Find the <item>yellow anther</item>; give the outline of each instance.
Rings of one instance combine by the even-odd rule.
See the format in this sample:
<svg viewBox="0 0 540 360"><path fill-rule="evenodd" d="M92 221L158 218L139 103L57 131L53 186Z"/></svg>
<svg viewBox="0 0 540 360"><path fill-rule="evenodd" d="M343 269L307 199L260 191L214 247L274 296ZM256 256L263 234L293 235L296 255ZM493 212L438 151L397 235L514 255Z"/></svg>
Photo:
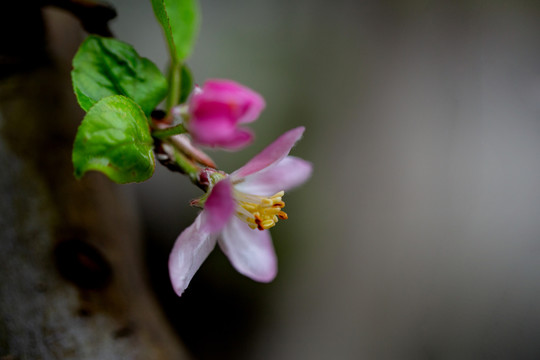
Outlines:
<svg viewBox="0 0 540 360"><path fill-rule="evenodd" d="M275 224L275 222L271 219L267 219L263 221L262 220L261 226L265 229L267 229L274 226Z"/></svg>
<svg viewBox="0 0 540 360"><path fill-rule="evenodd" d="M285 191L281 191L269 197L247 194L235 190L235 197L238 203L237 212L237 216L244 221L253 229L265 230L275 226L279 219L287 219L287 214L280 210L286 205L282 200Z"/></svg>
<svg viewBox="0 0 540 360"><path fill-rule="evenodd" d="M274 202L272 199L267 198L263 198L261 202L263 204L261 205L267 206L271 206L275 203Z"/></svg>

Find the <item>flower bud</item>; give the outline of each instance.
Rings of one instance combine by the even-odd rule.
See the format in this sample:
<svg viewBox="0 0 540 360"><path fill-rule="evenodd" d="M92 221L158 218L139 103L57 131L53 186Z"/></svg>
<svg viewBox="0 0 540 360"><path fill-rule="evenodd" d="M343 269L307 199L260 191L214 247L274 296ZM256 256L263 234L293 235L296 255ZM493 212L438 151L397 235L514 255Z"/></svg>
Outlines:
<svg viewBox="0 0 540 360"><path fill-rule="evenodd" d="M211 147L219 147L231 150L237 150L249 144L253 139L252 131L238 126L240 124L252 122L257 119L265 104L263 97L250 89L230 80L209 80L198 90L194 91L189 101L189 119L186 125L194 141L199 144Z"/></svg>

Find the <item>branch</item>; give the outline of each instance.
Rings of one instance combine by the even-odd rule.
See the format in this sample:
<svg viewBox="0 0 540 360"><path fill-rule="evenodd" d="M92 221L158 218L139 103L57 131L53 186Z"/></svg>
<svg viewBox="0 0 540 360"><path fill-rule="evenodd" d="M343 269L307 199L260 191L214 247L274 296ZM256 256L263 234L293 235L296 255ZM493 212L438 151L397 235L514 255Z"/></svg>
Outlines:
<svg viewBox="0 0 540 360"><path fill-rule="evenodd" d="M95 34L107 37L113 37L112 33L109 28L108 22L117 16L115 9L111 5L88 0L42 0L42 6L51 5L63 9L73 14L80 22L85 31L89 33Z"/></svg>

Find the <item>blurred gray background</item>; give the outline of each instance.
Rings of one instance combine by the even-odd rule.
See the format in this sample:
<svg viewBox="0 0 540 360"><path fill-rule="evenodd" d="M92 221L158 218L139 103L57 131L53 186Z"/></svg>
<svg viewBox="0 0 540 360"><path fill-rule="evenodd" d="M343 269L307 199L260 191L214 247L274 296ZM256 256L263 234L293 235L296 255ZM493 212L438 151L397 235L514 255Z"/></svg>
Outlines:
<svg viewBox="0 0 540 360"><path fill-rule="evenodd" d="M168 282L166 259L176 237L194 218L197 211L188 207L189 200L201 194L185 178L160 168L150 182L131 186L136 193L147 236L149 277L170 320L196 359L540 359L540 4L536 1L490 1L366 0L361 1L201 0L203 22L195 50L188 62L199 85L209 78L230 78L249 86L264 95L268 106L254 126L258 142L239 154L211 152L223 169L233 171L284 131L303 124L308 131L292 153L314 162L314 177L303 187L286 195L288 219L272 230L281 270L271 285L258 284L237 274L219 251L213 252L181 299L175 297ZM113 0L119 14L112 27L116 36L165 69L167 64L166 46L148 0Z"/></svg>

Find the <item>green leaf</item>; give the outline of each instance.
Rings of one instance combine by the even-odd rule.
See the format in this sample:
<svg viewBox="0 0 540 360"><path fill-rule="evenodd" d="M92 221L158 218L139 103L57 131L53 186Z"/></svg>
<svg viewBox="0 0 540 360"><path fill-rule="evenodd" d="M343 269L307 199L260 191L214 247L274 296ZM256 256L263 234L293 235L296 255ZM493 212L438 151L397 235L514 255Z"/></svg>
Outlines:
<svg viewBox="0 0 540 360"><path fill-rule="evenodd" d="M131 45L122 42L114 39L95 36L89 36L80 47L73 60L72 82L77 99L81 107L86 111L102 98L113 95L123 95L132 99L139 105L147 115L163 100L167 93L168 87L166 78L150 60L140 57Z"/></svg>
<svg viewBox="0 0 540 360"><path fill-rule="evenodd" d="M153 151L153 140L150 133L145 115L140 107L127 97L115 95L102 99L89 109L79 128L75 140L72 157L76 177L81 178L84 173L91 170L100 171L117 183L141 182L151 177L154 171L155 163Z"/></svg>
<svg viewBox="0 0 540 360"><path fill-rule="evenodd" d="M152 0L152 5L156 16L164 31L172 58L174 63L182 62L191 53L199 26L200 18L196 0Z"/></svg>

